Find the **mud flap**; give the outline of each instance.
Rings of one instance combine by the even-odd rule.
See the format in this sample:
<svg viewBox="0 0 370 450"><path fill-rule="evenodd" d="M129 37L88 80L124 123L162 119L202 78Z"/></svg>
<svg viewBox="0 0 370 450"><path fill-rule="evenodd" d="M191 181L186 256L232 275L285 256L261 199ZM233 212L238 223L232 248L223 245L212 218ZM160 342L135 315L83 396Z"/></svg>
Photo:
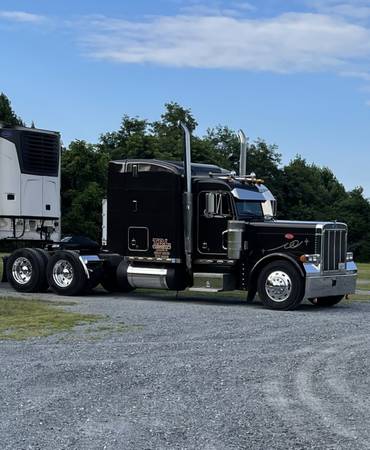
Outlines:
<svg viewBox="0 0 370 450"><path fill-rule="evenodd" d="M1 282L7 282L8 280L7 281L6 268L5 270L7 262L8 258L8 256L7 258L6 256L2 258L3 262L3 270Z"/></svg>

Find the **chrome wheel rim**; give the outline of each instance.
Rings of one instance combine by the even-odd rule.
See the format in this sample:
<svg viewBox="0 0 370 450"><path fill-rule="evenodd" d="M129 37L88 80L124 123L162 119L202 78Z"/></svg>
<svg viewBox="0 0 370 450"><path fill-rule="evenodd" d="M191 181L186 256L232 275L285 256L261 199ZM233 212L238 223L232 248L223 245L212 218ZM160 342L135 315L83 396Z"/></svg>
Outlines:
<svg viewBox="0 0 370 450"><path fill-rule="evenodd" d="M265 285L265 290L268 296L272 301L277 302L282 302L286 301L289 297L292 291L292 283L290 278L288 274L282 271L275 271L270 274L266 280Z"/></svg>
<svg viewBox="0 0 370 450"><path fill-rule="evenodd" d="M14 262L12 266L12 274L13 278L18 284L23 285L24 285L30 282L32 275L33 270L32 269L32 265L29 259L25 257L18 257Z"/></svg>
<svg viewBox="0 0 370 450"><path fill-rule="evenodd" d="M73 280L74 276L74 271L72 265L67 260L63 260L63 259L56 262L53 268L52 276L54 281L57 286L61 288L65 288L69 287Z"/></svg>

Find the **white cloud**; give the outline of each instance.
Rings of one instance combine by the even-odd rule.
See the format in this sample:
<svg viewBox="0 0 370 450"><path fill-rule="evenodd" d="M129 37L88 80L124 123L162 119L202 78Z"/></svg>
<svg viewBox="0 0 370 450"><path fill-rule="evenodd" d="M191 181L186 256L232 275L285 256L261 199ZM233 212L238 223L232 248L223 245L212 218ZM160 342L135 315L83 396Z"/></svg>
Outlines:
<svg viewBox="0 0 370 450"><path fill-rule="evenodd" d="M184 15L155 17L140 22L97 17L88 21L84 42L90 55L96 58L125 63L149 63L177 67L241 69L255 71L268 71L284 73L303 71L313 71L334 70L338 72L366 72L370 59L370 30L361 24L352 23L344 18L316 13L287 13L267 19L251 19L221 16L200 15L196 16Z"/></svg>
<svg viewBox="0 0 370 450"><path fill-rule="evenodd" d="M354 0L350 1L330 0L313 0L308 3L320 12L326 14L337 15L353 19L364 20L368 19L370 16L370 0Z"/></svg>
<svg viewBox="0 0 370 450"><path fill-rule="evenodd" d="M0 18L15 22L32 23L38 23L43 21L46 19L45 16L38 15L26 12L20 11L0 11Z"/></svg>

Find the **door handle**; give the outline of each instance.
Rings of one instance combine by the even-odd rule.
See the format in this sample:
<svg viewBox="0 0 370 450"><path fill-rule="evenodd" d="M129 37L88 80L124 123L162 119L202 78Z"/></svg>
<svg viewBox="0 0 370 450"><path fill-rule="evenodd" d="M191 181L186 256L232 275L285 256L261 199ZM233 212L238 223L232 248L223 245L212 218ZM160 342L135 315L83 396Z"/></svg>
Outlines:
<svg viewBox="0 0 370 450"><path fill-rule="evenodd" d="M224 242L225 235L230 231L226 230L223 232L222 233L222 249L224 250L228 250L227 244L225 247Z"/></svg>

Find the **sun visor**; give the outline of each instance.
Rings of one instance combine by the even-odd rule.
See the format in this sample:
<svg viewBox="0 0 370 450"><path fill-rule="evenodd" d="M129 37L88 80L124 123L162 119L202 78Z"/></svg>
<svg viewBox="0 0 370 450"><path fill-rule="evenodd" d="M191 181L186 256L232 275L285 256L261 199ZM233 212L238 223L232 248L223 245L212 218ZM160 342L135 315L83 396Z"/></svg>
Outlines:
<svg viewBox="0 0 370 450"><path fill-rule="evenodd" d="M261 192L238 188L234 188L231 192L234 197L235 198L239 200L265 202L266 200L265 196Z"/></svg>

